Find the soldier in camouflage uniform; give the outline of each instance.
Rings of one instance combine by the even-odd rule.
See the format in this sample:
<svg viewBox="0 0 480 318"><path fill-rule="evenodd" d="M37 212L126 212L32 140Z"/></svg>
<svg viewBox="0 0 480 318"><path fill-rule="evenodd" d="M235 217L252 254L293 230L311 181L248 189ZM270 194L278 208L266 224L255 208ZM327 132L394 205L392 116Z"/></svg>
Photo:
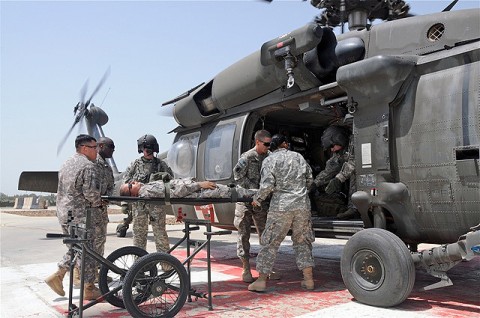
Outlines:
<svg viewBox="0 0 480 318"><path fill-rule="evenodd" d="M274 152L265 159L262 165L260 187L257 194L253 198L253 206L259 206L268 196L272 195L265 229L260 239L261 249L258 255L256 268L260 275L256 281L248 286L249 291L265 291L267 278L273 267L279 247L290 229L292 230L292 240L298 269L303 271L304 279L300 285L309 290L314 290L313 271L314 261L312 253L312 245L314 237L311 221L310 201L308 195L309 189L313 183L312 170L303 157L298 153L288 150L288 143L285 136L278 134L273 136L270 149Z"/></svg>
<svg viewBox="0 0 480 318"><path fill-rule="evenodd" d="M150 182L146 184L134 181L127 184L123 184L120 188L120 196L147 197L164 198L166 195L166 190L171 198L232 198L232 188L228 186L208 181L196 181L191 178L185 178L183 179L172 179L167 182L160 180ZM238 198L252 198L257 191L256 189L244 189L237 186L235 190L237 194Z"/></svg>
<svg viewBox="0 0 480 318"><path fill-rule="evenodd" d="M316 201L317 209L321 216L335 216L339 213L345 211L347 207L346 204L345 195L342 191L341 193L342 187L336 188L331 192L326 193L326 187L335 177L341 170L344 163L348 160L349 154L346 147L349 141L347 128L338 126L329 126L323 133L321 139L323 148L331 150L332 155L326 163L326 167L314 178L314 183L317 188L314 199Z"/></svg>
<svg viewBox="0 0 480 318"><path fill-rule="evenodd" d="M347 155L348 155L347 161L343 165L341 171L331 180L325 189L326 194L332 194L339 191L342 187L342 184L349 180L349 190L348 209L345 211L337 214L337 218L342 219L349 219L354 217L359 213L351 200L352 194L356 192L356 182L355 163L355 159L353 141L353 135L352 135L349 143Z"/></svg>
<svg viewBox="0 0 480 318"><path fill-rule="evenodd" d="M107 137L101 137L97 142L97 147L96 170L96 175L100 183L100 194L103 196L109 196L113 194L114 186L114 178L112 169L105 159L112 158L115 147L113 140ZM103 256L105 247L108 221L109 222L107 209L108 205L103 203L99 208L92 212L93 238L93 250ZM75 267L74 278L74 287L79 288L80 286L80 277L78 267Z"/></svg>
<svg viewBox="0 0 480 318"><path fill-rule="evenodd" d="M100 137L97 143L98 148L97 149L98 153L96 161L97 175L100 181L101 191L100 190L102 196L109 196L113 194L114 188L114 181L113 170L105 159L112 158L115 147L113 140L107 137ZM94 250L99 254L103 256L105 247L108 221L109 222L107 209L107 205L103 204L93 219L95 227Z"/></svg>
<svg viewBox="0 0 480 318"><path fill-rule="evenodd" d="M132 204L133 214L133 244L138 247L146 250L147 241L148 225L150 220L152 226L155 242L157 252L165 252L169 250L169 245L168 236L166 230L166 212L164 207L155 204L138 202ZM128 183L134 181L145 183L149 182L151 175L160 172L166 172L173 176L173 173L166 163L153 155L159 151L159 146L154 136L148 134L141 137L137 140L138 152L144 155L132 162L125 172L123 179L124 183Z"/></svg>
<svg viewBox="0 0 480 318"><path fill-rule="evenodd" d="M76 153L64 163L59 172L59 176L57 195L57 215L64 234L69 236L69 230L67 225L68 217L68 212L72 211L73 223L85 226L85 219L87 214L87 210L91 209L93 215L101 205L100 182L96 175L96 171L94 162L97 156L97 146L95 138L87 135L78 135L75 141ZM85 285L84 288L84 299L91 300L98 298L101 294L99 290L94 284L96 269L96 264L94 260L87 256L85 261L84 276ZM65 295L62 282L66 272L68 271L72 255L68 251L59 263L57 272L48 277L45 281L51 289L61 296ZM92 226L88 230L88 239L92 240L93 236ZM77 266L80 266L80 258L77 258Z"/></svg>
<svg viewBox="0 0 480 318"><path fill-rule="evenodd" d="M234 224L238 231L237 242L237 255L242 262L242 280L247 283L252 283L254 280L252 276L249 262L250 248L250 234L252 225L255 225L259 237L262 235L267 217L268 203L259 208L254 210L252 204L247 202L236 202ZM233 171L234 178L237 185L247 189L258 189L260 182L260 171L263 161L268 155L271 138L271 134L265 130L260 130L255 133L255 147L242 154Z"/></svg>

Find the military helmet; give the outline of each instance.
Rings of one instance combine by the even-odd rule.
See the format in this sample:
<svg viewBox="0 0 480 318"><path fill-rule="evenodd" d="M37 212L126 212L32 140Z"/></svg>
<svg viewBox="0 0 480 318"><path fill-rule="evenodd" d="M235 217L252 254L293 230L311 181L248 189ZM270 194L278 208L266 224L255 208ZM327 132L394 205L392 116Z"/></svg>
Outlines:
<svg viewBox="0 0 480 318"><path fill-rule="evenodd" d="M321 137L322 147L326 149L330 148L334 145L339 145L345 148L348 144L349 139L347 130L345 128L338 126L330 126L326 129L325 129Z"/></svg>
<svg viewBox="0 0 480 318"><path fill-rule="evenodd" d="M144 148L145 149L149 149L157 153L159 152L159 145L156 139L153 135L146 134L146 135L141 136L137 141L138 149L138 153L143 153Z"/></svg>

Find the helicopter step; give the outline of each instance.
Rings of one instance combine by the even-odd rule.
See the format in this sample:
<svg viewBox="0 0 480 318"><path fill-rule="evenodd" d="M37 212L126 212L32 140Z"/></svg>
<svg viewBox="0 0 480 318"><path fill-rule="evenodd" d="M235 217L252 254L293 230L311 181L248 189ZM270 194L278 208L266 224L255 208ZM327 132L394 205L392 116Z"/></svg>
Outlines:
<svg viewBox="0 0 480 318"><path fill-rule="evenodd" d="M347 238L360 231L364 228L363 221L359 220L340 220L330 217L320 217L312 216L312 225L314 229L316 237L341 238Z"/></svg>

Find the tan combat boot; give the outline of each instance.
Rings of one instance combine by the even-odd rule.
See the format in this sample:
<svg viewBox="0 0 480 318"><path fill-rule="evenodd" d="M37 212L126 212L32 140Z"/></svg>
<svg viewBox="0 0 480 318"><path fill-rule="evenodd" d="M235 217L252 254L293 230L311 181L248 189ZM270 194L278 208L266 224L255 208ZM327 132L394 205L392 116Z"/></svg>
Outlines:
<svg viewBox="0 0 480 318"><path fill-rule="evenodd" d="M314 289L313 272L313 267L308 267L304 269L303 270L303 274L304 278L302 282L301 281L301 286L302 288L306 288L308 290L312 290Z"/></svg>
<svg viewBox="0 0 480 318"><path fill-rule="evenodd" d="M246 283L250 283L254 282L254 280L252 276L250 267L249 260L248 258L241 258L243 268L242 273L242 281Z"/></svg>
<svg viewBox="0 0 480 318"><path fill-rule="evenodd" d="M98 298L102 295L100 291L94 284L95 283L87 283L84 285L84 289L83 296L84 300L94 300Z"/></svg>
<svg viewBox="0 0 480 318"><path fill-rule="evenodd" d="M268 278L268 274L263 274L261 272L257 280L249 285L248 288L249 291L253 291L262 292L266 290L266 283Z"/></svg>
<svg viewBox="0 0 480 318"><path fill-rule="evenodd" d="M81 284L80 272L77 266L74 267L73 276L73 284L74 288L80 288Z"/></svg>
<svg viewBox="0 0 480 318"><path fill-rule="evenodd" d="M57 271L53 274L46 278L45 281L50 288L56 293L61 296L65 296L65 292L63 286L63 279L68 269L59 267Z"/></svg>
<svg viewBox="0 0 480 318"><path fill-rule="evenodd" d="M269 275L269 279L272 280L281 280L282 276L280 273L276 272L271 272Z"/></svg>

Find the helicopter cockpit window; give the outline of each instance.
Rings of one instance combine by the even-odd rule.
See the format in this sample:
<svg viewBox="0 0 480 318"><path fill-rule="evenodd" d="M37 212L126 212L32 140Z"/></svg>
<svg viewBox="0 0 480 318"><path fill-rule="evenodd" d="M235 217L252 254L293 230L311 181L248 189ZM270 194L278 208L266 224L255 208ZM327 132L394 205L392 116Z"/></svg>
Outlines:
<svg viewBox="0 0 480 318"><path fill-rule="evenodd" d="M167 160L170 167L174 173L174 178L179 178L196 177L196 163L198 144L200 136L200 132L196 132L194 133L185 135L180 137L178 141L173 144L170 149L167 156Z"/></svg>
<svg viewBox="0 0 480 318"><path fill-rule="evenodd" d="M232 174L232 153L235 128L235 124L224 124L216 127L208 137L206 144L205 155L205 178L208 180L220 180L229 179Z"/></svg>

